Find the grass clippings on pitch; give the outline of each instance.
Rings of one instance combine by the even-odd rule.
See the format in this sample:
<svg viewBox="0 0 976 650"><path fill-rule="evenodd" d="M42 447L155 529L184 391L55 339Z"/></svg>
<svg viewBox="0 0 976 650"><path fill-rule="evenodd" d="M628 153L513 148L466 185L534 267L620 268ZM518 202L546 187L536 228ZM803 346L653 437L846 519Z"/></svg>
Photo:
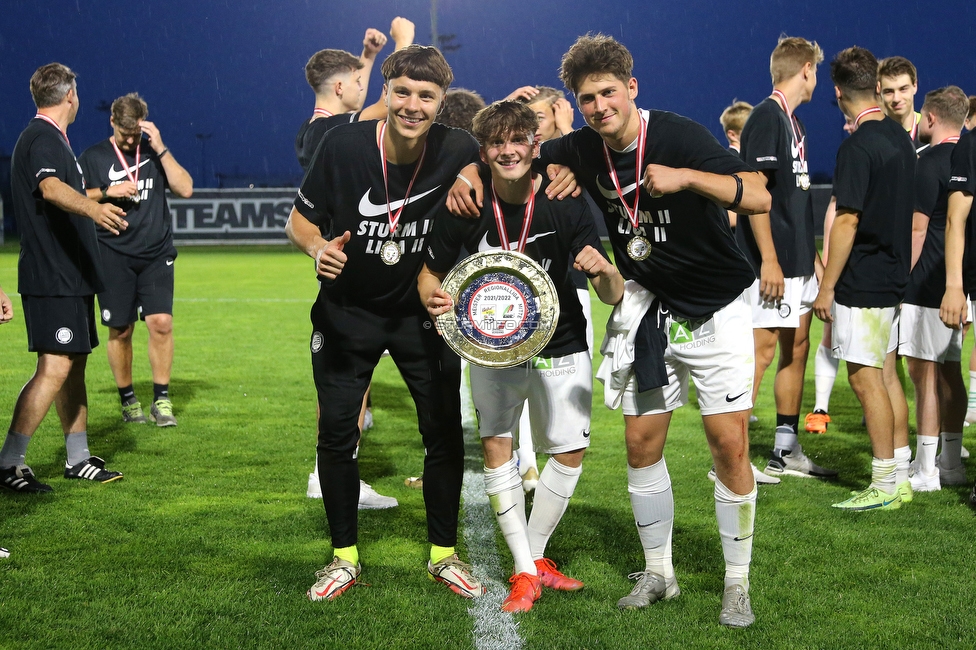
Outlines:
<svg viewBox="0 0 976 650"><path fill-rule="evenodd" d="M330 554L322 502L305 498L305 485L314 460L314 403L308 349L308 311L317 287L307 258L285 248L183 249L177 262L176 355L171 391L180 425L174 429L121 424L117 395L101 345L89 359L90 448L126 479L106 486L63 480L64 442L53 409L29 448L28 462L55 493L32 497L0 492L0 545L12 550L12 558L0 561L0 647L466 648L474 645L470 604L426 579L427 550L422 492L403 486L403 478L420 472L423 454L412 403L389 358L382 361L375 376L373 400L376 426L365 435L359 459L363 478L401 503L393 510L363 512L359 520L364 582L333 603L309 603L304 595ZM531 612L515 618L526 648L724 647L815 648L914 647L972 647L976 626L968 609L976 584L972 569L974 513L965 505L969 485L916 496L913 503L895 512L843 513L829 507L869 481L870 453L859 407L847 385L842 364L830 412L834 419L827 436L800 435L806 451L817 463L842 471L835 483L795 478L760 488L751 591L757 623L743 632L718 626L723 567L708 471L711 462L694 404L675 414L666 453L675 493L674 559L682 596L642 611L618 612L615 601L633 586L626 575L644 566L626 490L622 416L604 409L599 384L595 390L591 445L576 495L548 550L564 572L587 582L585 590L572 594L547 591ZM34 369L34 357L27 352L19 298L14 297L16 320L0 328L0 422L5 430L18 391ZM762 425L752 431L752 458L762 468L775 416L770 371L756 409ZM136 332L135 386L144 406L152 396L142 325ZM9 293L16 289L16 246L0 247L0 282ZM493 579L506 586L511 559L500 535L492 530L493 550L502 570ZM809 409L813 395L812 354L803 404ZM608 309L594 302L598 341ZM472 441L467 469L479 470L478 446Z"/></svg>

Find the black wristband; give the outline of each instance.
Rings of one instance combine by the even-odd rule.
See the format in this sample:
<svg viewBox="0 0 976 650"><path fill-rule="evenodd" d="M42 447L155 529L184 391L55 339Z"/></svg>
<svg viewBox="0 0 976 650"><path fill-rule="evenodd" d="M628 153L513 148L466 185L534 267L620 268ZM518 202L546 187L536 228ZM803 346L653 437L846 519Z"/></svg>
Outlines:
<svg viewBox="0 0 976 650"><path fill-rule="evenodd" d="M169 149L168 148L164 148L164 150L158 154L157 153L157 158L160 159L168 153L169 153Z"/></svg>
<svg viewBox="0 0 976 650"><path fill-rule="evenodd" d="M736 174L732 174L731 176L736 182L736 192L733 200L727 209L733 212L739 205L743 195L743 183L740 177Z"/></svg>
<svg viewBox="0 0 976 650"><path fill-rule="evenodd" d="M99 201L103 201L106 200L107 196L107 192L106 188L102 187L101 189L100 187L101 195Z"/></svg>

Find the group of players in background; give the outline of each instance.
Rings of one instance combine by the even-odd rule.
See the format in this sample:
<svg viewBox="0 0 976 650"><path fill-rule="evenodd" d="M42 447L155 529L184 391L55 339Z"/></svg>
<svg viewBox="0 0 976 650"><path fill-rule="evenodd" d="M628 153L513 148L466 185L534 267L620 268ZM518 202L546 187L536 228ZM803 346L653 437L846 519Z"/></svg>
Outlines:
<svg viewBox="0 0 976 650"><path fill-rule="evenodd" d="M515 563L503 611L528 612L546 589L576 591L585 585L561 572L545 550L577 486L590 436L592 334L587 334L588 295L573 278L588 280L600 300L613 306L598 371L608 407L623 409L628 491L646 564L617 606L634 610L681 594L671 559L674 504L664 450L672 412L687 402L689 377L694 381L706 439L712 453L715 508L726 568L719 623L743 628L755 621L748 593L758 483L777 483L785 476L832 478L837 474L807 458L797 438L812 315L828 323L817 356L817 400L805 430L824 434L830 421L827 401L840 358L847 362L850 384L862 406L873 455L870 485L833 507L853 511L897 509L918 492L966 481L961 434L966 410L960 360L968 290L976 290L976 256L964 257L976 175L972 135L960 136L971 100L955 85L930 92L915 113L916 69L899 56L879 62L863 47L843 49L829 63L834 96L852 131L838 152L822 256L816 248L806 132L794 111L813 96L823 52L814 41L783 36L769 57L773 93L754 108L737 102L721 116L731 147L725 148L701 125L671 112L638 109L632 56L622 44L605 35L580 36L561 59L560 76L587 124L573 131L573 106L555 89L527 86L488 106L471 91L450 90L454 74L437 48L413 45L413 23L397 17L389 31L397 48L383 63L381 101L363 109L369 74L387 36L368 29L360 58L337 49L317 52L305 68L316 102L295 143L305 174L286 228L289 239L313 260L320 287L311 314L310 352L318 405L317 460L308 491L324 500L334 554L307 592L311 600L334 600L356 584L361 574L357 509L397 505L361 481L357 462L372 373L384 353L391 355L415 402L425 453L422 479L430 552L426 575L466 598L481 597L486 588L456 550L464 451L461 429L461 362L442 340L434 320L455 305L439 284L464 251L516 250L538 261L556 284L561 314L547 347L528 363L505 369L470 368L470 386L484 452L486 493ZM133 208L146 201L138 129L148 135L147 158L165 173L155 184L186 196L193 188L141 110L113 116L111 145L123 168L100 177L94 152L82 176L64 132L77 112L77 85L62 72L49 95L34 94L40 117L24 133L45 143L14 157L15 190L38 207L17 204L24 249L35 254L58 239L29 231L33 223L54 230L71 226L83 242L98 230L102 255L123 239ZM109 481L121 477L75 444L84 404L84 361L94 341L92 294L101 290L88 258L74 250L54 250L55 257L75 266L55 274L73 293L30 283L53 275L21 262L21 287L31 348L38 352L38 370L21 395L0 459L3 485L24 492L44 489L24 463L26 441L55 400L69 447L65 476ZM750 464L748 430L754 399L778 345L775 443L764 471ZM147 311L138 278L153 279L155 259L171 269L175 251L163 246L140 266L129 261L134 298L127 303L98 302L114 340L127 340L137 304ZM916 390L918 446L914 463L908 444L908 409L895 366L903 355ZM61 296L72 296L87 347L61 351L74 338L53 325ZM135 420L130 378L113 364L126 418ZM613 253L612 262L596 232L594 215L603 214ZM533 465L534 451L550 456L540 473ZM531 513L525 510L526 487L536 490Z"/></svg>

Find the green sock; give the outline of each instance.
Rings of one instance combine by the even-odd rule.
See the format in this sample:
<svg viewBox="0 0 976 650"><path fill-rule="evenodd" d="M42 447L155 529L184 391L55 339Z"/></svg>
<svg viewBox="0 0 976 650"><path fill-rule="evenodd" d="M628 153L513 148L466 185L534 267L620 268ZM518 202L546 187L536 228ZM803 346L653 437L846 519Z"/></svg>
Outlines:
<svg viewBox="0 0 976 650"><path fill-rule="evenodd" d="M436 564L455 554L456 552L454 547L443 547L432 544L430 552L430 560L432 564Z"/></svg>
<svg viewBox="0 0 976 650"><path fill-rule="evenodd" d="M348 547L334 549L334 556L340 559L355 565L359 565L359 556L356 544Z"/></svg>

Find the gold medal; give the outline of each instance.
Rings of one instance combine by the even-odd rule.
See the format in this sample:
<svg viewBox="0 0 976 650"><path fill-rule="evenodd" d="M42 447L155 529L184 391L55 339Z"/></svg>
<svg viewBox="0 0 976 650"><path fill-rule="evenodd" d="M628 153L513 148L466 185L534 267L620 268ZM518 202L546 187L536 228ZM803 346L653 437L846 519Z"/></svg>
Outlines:
<svg viewBox="0 0 976 650"><path fill-rule="evenodd" d="M651 253L652 247L649 241L645 238L641 236L636 236L627 243L626 251L629 257L636 261L642 261L648 258Z"/></svg>
<svg viewBox="0 0 976 650"><path fill-rule="evenodd" d="M809 175L803 172L798 178L799 186L802 190L806 191L810 189L811 183Z"/></svg>
<svg viewBox="0 0 976 650"><path fill-rule="evenodd" d="M380 257L385 265L392 266L398 263L401 258L401 252L399 246L393 241L387 241L382 246L380 250Z"/></svg>

